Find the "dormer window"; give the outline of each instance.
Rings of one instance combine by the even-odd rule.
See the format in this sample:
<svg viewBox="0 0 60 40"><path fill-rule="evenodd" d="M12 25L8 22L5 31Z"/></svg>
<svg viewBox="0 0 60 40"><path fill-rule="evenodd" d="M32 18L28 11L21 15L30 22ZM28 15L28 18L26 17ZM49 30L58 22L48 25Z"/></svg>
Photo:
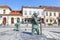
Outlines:
<svg viewBox="0 0 60 40"><path fill-rule="evenodd" d="M4 8L3 13L4 15L6 10Z"/></svg>

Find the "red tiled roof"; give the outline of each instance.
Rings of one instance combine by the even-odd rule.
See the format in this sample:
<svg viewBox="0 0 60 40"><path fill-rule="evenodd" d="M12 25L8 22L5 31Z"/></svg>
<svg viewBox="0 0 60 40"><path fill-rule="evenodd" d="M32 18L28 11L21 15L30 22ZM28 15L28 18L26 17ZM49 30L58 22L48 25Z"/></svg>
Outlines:
<svg viewBox="0 0 60 40"><path fill-rule="evenodd" d="M18 15L22 16L22 12L20 11L13 11L9 14L12 15Z"/></svg>
<svg viewBox="0 0 60 40"><path fill-rule="evenodd" d="M5 5L4 6L0 6L0 8L7 8L11 10L12 10L9 6Z"/></svg>
<svg viewBox="0 0 60 40"><path fill-rule="evenodd" d="M9 6L5 5L4 6L0 6L0 8L11 8Z"/></svg>

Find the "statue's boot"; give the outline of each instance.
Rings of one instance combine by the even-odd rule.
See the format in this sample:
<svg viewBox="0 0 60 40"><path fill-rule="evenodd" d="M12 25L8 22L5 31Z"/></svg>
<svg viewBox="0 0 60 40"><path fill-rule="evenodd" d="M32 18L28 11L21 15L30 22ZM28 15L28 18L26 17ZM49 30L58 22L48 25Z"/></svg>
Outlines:
<svg viewBox="0 0 60 40"><path fill-rule="evenodd" d="M35 29L37 33L38 36L39 34L39 29L38 28Z"/></svg>
<svg viewBox="0 0 60 40"><path fill-rule="evenodd" d="M39 35L39 29L37 29L37 35Z"/></svg>
<svg viewBox="0 0 60 40"><path fill-rule="evenodd" d="M35 31L33 27L32 29L32 34L33 36Z"/></svg>

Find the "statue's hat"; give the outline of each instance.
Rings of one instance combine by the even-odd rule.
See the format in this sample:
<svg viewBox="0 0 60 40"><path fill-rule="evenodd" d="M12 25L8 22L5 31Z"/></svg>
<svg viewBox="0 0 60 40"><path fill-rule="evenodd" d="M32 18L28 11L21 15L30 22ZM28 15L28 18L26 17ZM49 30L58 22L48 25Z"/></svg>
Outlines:
<svg viewBox="0 0 60 40"><path fill-rule="evenodd" d="M36 17L39 15L36 13L32 14Z"/></svg>

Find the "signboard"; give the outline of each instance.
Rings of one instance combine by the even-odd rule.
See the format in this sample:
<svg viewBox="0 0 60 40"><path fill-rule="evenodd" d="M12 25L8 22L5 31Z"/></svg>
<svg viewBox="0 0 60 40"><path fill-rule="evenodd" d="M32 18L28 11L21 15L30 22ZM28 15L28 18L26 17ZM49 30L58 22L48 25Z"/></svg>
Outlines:
<svg viewBox="0 0 60 40"><path fill-rule="evenodd" d="M1 16L0 16L1 19L3 17Z"/></svg>

